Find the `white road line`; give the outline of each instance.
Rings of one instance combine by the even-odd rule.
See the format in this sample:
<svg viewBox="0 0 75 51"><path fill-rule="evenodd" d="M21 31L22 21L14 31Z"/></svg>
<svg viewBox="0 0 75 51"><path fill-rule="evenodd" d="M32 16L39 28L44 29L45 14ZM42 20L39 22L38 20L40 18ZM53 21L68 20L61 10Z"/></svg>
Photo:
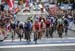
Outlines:
<svg viewBox="0 0 75 51"><path fill-rule="evenodd" d="M8 46L0 46L0 48L23 48L28 47L26 48L31 47L47 47L60 46L75 46L75 43L68 43L66 44L42 44L38 45L40 44L34 45L20 45Z"/></svg>
<svg viewBox="0 0 75 51"><path fill-rule="evenodd" d="M12 41L20 41L20 39L16 39L14 40ZM4 41L4 42L9 41L7 42L11 41L13 40L5 40ZM23 39L22 39L22 41L27 41Z"/></svg>
<svg viewBox="0 0 75 51"><path fill-rule="evenodd" d="M43 39L48 40L60 40L71 39L75 39L74 37L68 37L70 38L65 37L67 38L47 38L49 39L45 38L41 38ZM14 41L21 41L19 39L15 39L15 40L12 40ZM4 42L7 41L12 41L10 38L10 40L4 40ZM27 41L24 39L22 39L22 41ZM33 40L32 38L31 40Z"/></svg>

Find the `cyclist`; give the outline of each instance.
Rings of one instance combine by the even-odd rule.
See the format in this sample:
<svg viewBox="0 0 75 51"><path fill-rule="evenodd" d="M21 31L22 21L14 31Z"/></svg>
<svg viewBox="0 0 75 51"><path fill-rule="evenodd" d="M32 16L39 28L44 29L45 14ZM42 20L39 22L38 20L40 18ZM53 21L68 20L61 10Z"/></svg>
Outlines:
<svg viewBox="0 0 75 51"><path fill-rule="evenodd" d="M64 27L62 18L58 18L57 23L57 31L60 38L62 38L62 36L64 29L63 30Z"/></svg>
<svg viewBox="0 0 75 51"><path fill-rule="evenodd" d="M33 25L34 37L35 45L37 43L38 37L40 30L40 24L39 20L35 20L35 23L34 21Z"/></svg>
<svg viewBox="0 0 75 51"><path fill-rule="evenodd" d="M18 28L19 32L18 34L20 39L20 42L23 37L23 34L24 22L20 22L19 25L19 30Z"/></svg>
<svg viewBox="0 0 75 51"><path fill-rule="evenodd" d="M64 21L64 26L65 36L67 36L68 29L69 23L67 18L65 18Z"/></svg>
<svg viewBox="0 0 75 51"><path fill-rule="evenodd" d="M40 40L42 36L43 37L45 35L46 31L46 26L44 20L41 20L40 25L41 32L39 33L41 33L40 38Z"/></svg>
<svg viewBox="0 0 75 51"><path fill-rule="evenodd" d="M31 42L31 37L29 36L31 36L32 24L30 20L28 20L24 25L25 37L25 38L29 44L30 40Z"/></svg>
<svg viewBox="0 0 75 51"><path fill-rule="evenodd" d="M46 37L48 38L49 37L49 33L50 25L51 23L50 18L47 18L45 22L46 26Z"/></svg>

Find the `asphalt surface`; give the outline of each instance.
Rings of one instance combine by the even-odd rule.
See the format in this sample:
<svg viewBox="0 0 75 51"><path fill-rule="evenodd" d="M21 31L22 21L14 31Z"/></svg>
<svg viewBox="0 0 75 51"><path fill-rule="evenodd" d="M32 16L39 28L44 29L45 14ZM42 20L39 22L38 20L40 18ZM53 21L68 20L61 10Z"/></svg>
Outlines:
<svg viewBox="0 0 75 51"><path fill-rule="evenodd" d="M53 39L55 40L51 39L44 39L42 40L38 40L37 44L64 44L71 43L75 43L75 39ZM0 46L4 46L17 45L34 45L35 43L36 42L32 41L29 43L25 41L20 41L22 42L18 41L12 41L14 42L10 41L3 41L5 42L0 42Z"/></svg>
<svg viewBox="0 0 75 51"><path fill-rule="evenodd" d="M53 38L49 38L43 37L43 38L38 40L37 43L38 44L58 44L71 43L75 43L75 32L70 30L69 31L67 36L65 36L64 32L62 37L64 38L59 38L57 32L56 34L56 30L53 34ZM9 34L8 38L2 42L0 42L0 46L4 46L13 45L28 45L28 42L25 42L27 41L23 38L21 42L17 35L15 37L13 41L12 43L12 41L11 34ZM31 42L29 44L32 45L36 43L32 40L34 40L34 36L33 38L34 34L32 34L31 37Z"/></svg>
<svg viewBox="0 0 75 51"><path fill-rule="evenodd" d="M62 36L64 38L75 38L75 31L69 30L68 29L68 33L66 37L65 34L64 32ZM53 38L59 38L58 35L57 31L56 30L53 34ZM9 35L7 39L5 40L11 40L11 37L12 33L9 33ZM34 33L32 33L31 38L32 39L34 39ZM17 34L14 39L18 39L18 38ZM44 35L45 35L45 34L44 33Z"/></svg>
<svg viewBox="0 0 75 51"><path fill-rule="evenodd" d="M75 51L75 46L54 46L50 47L52 46L48 47L47 46L45 47L37 47L25 48L4 48L0 49L0 51Z"/></svg>

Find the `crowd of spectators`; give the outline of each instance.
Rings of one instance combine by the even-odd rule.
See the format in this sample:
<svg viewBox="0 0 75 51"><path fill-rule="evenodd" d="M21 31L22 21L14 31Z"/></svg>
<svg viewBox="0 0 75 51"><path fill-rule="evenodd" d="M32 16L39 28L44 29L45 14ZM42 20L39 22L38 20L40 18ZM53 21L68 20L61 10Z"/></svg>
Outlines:
<svg viewBox="0 0 75 51"><path fill-rule="evenodd" d="M0 6L0 35L3 31L3 34L7 34L5 33L7 32L9 28L8 29L9 24L13 21L15 21L15 15L16 15L13 10L7 10L6 11L5 6L6 5L2 4Z"/></svg>

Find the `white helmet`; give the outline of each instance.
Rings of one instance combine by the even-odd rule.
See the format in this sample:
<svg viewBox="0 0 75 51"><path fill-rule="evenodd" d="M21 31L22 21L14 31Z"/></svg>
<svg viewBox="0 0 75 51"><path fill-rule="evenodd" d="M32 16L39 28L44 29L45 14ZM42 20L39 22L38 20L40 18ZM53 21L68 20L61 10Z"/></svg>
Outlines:
<svg viewBox="0 0 75 51"><path fill-rule="evenodd" d="M41 22L44 22L42 19Z"/></svg>

